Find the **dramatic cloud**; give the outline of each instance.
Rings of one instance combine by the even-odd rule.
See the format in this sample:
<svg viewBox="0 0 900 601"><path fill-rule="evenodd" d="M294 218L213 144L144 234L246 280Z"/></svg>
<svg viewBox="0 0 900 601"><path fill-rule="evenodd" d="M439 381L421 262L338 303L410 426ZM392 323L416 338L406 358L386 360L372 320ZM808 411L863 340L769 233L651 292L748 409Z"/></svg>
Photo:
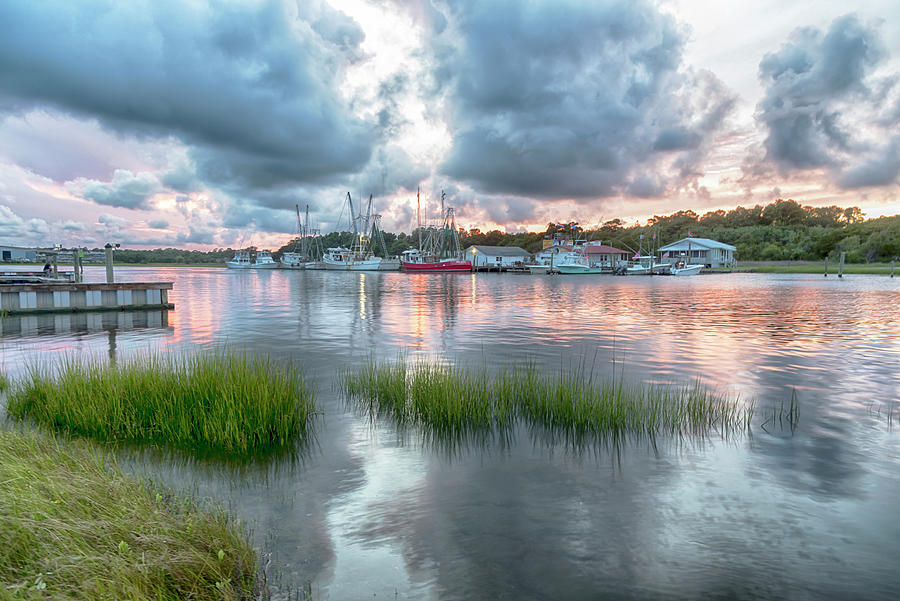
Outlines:
<svg viewBox="0 0 900 601"><path fill-rule="evenodd" d="M165 220L161 219L159 220L152 220L148 222L148 227L155 229L164 229L169 226L169 222Z"/></svg>
<svg viewBox="0 0 900 601"><path fill-rule="evenodd" d="M135 135L177 138L189 145L199 173L210 181L239 182L258 188L287 183L323 181L340 174L355 172L368 161L372 135L367 124L351 114L338 92L339 76L348 60L355 59L363 34L353 21L322 2L285 3L273 1L246 4L188 3L171 1L112 3L100 0L0 3L0 20L4 25L4 35L0 37L0 106L25 110L42 105L66 112L93 117L110 129Z"/></svg>
<svg viewBox="0 0 900 601"><path fill-rule="evenodd" d="M4 205L0 205L0 235L7 237L14 238L22 235L24 230L25 221L19 216L9 207Z"/></svg>
<svg viewBox="0 0 900 601"><path fill-rule="evenodd" d="M758 106L757 118L765 128L765 161L781 174L814 169L825 169L840 186L847 188L889 184L896 181L900 166L898 155L898 139L890 136L899 119L889 111L879 118L885 98L894 94L896 76L882 81L873 75L876 68L886 60L886 53L876 30L863 24L854 14L837 18L825 32L812 28L797 29L778 51L767 54L760 63L759 76L766 88L765 96Z"/></svg>
<svg viewBox="0 0 900 601"><path fill-rule="evenodd" d="M126 170L115 170L112 181L107 183L79 178L66 185L69 191L83 198L103 205L136 209L151 209L149 201L152 196L161 191L161 186L153 174L146 173L134 174Z"/></svg>
<svg viewBox="0 0 900 601"><path fill-rule="evenodd" d="M49 225L44 219L34 218L26 220L17 214L9 207L5 205L0 205L0 236L11 238L22 238L31 243L47 243L43 239L50 231Z"/></svg>
<svg viewBox="0 0 900 601"><path fill-rule="evenodd" d="M630 187L647 194L660 193L686 175L692 176L704 145L718 129L733 104L733 96L710 74L695 74L682 68L681 57L686 35L672 17L663 14L650 2L614 0L588 3L537 0L525 4L510 2L461 2L454 6L450 27L445 31L448 47L438 54L437 79L447 76L453 147L442 171L489 192L548 198L598 198L622 193ZM646 185L650 177L657 178L653 186Z"/></svg>

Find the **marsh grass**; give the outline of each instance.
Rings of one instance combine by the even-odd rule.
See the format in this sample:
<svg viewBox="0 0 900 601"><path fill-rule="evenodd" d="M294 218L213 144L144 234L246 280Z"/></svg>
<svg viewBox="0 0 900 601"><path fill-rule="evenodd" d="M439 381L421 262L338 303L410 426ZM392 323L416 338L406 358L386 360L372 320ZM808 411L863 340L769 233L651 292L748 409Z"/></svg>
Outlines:
<svg viewBox="0 0 900 601"><path fill-rule="evenodd" d="M577 436L636 434L698 434L749 429L754 410L753 404L726 397L696 383L685 385L644 385L627 383L622 376L601 380L579 369L569 372L544 373L533 366L503 370L496 374L427 362L379 364L371 360L361 371L343 373L342 384L344 394L358 402L374 417L389 416L404 425L426 425L437 433L505 427L520 419L531 427Z"/></svg>
<svg viewBox="0 0 900 601"><path fill-rule="evenodd" d="M255 599L259 593L255 553L241 524L233 521L223 510L202 507L189 500L179 499L163 489L122 474L113 458L80 441L62 443L51 436L3 430L0 437L0 599L122 599L163 601L189 599Z"/></svg>
<svg viewBox="0 0 900 601"><path fill-rule="evenodd" d="M11 387L7 407L8 415L14 418L29 418L40 425L101 441L150 443L230 456L245 456L289 447L307 435L307 425L313 409L313 395L294 367L276 365L266 358L219 350L209 355L136 358L113 366L69 357L50 367L34 365Z"/></svg>

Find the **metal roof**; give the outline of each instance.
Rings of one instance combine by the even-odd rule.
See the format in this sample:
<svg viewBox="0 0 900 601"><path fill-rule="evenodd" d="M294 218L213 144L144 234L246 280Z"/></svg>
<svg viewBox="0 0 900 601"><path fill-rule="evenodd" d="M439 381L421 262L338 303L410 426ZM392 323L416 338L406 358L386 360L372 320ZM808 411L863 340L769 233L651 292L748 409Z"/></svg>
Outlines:
<svg viewBox="0 0 900 601"><path fill-rule="evenodd" d="M519 247L503 246L494 246L472 245L466 249L466 252L475 252L471 249L477 249L477 252L490 255L499 256L531 256L531 253Z"/></svg>
<svg viewBox="0 0 900 601"><path fill-rule="evenodd" d="M629 251L622 250L608 245L591 244L589 243L582 248L586 254L613 254L632 255Z"/></svg>
<svg viewBox="0 0 900 601"><path fill-rule="evenodd" d="M658 251L680 251L692 249L721 249L735 251L736 247L731 245L719 242L712 239L688 237L671 244L659 248Z"/></svg>

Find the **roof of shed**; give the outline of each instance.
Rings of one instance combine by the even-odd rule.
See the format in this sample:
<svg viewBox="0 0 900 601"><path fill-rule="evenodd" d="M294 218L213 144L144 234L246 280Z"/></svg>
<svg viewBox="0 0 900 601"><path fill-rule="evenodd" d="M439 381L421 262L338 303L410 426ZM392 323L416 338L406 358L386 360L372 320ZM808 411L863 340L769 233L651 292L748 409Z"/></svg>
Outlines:
<svg viewBox="0 0 900 601"><path fill-rule="evenodd" d="M531 253L519 247L505 246L492 246L474 245L467 248L466 251L468 252L472 249L477 249L478 252L497 256L531 256Z"/></svg>
<svg viewBox="0 0 900 601"><path fill-rule="evenodd" d="M721 249L735 251L736 247L731 245L719 242L712 239L688 237L671 244L659 248L658 251L677 251L693 249Z"/></svg>

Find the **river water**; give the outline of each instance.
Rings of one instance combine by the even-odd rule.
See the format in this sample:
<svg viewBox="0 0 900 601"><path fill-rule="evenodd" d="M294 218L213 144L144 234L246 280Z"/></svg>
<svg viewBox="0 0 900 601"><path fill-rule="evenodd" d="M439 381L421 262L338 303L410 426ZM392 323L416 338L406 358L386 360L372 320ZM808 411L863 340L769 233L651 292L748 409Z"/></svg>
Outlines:
<svg viewBox="0 0 900 601"><path fill-rule="evenodd" d="M15 376L26 362L75 353L110 360L159 351L203 351L227 345L299 364L317 392L314 440L296 457L246 466L136 452L122 458L128 469L163 481L176 489L220 501L245 521L270 564L269 575L279 595L310 581L315 599L895 599L900 589L900 431L900 280L885 277L724 274L692 278L304 272L247 272L213 268L118 268L119 281L173 281L174 312L2 318L0 357L5 373ZM757 405L757 416L749 433L573 445L522 429L497 437L441 443L418 431L400 431L389 421L373 421L340 397L339 373L375 357L395 361L401 354L493 368L531 362L546 370L579 369L645 382L701 382ZM765 423L767 410L789 401L794 393L801 409L797 424ZM101 281L103 270L88 267L88 280Z"/></svg>

